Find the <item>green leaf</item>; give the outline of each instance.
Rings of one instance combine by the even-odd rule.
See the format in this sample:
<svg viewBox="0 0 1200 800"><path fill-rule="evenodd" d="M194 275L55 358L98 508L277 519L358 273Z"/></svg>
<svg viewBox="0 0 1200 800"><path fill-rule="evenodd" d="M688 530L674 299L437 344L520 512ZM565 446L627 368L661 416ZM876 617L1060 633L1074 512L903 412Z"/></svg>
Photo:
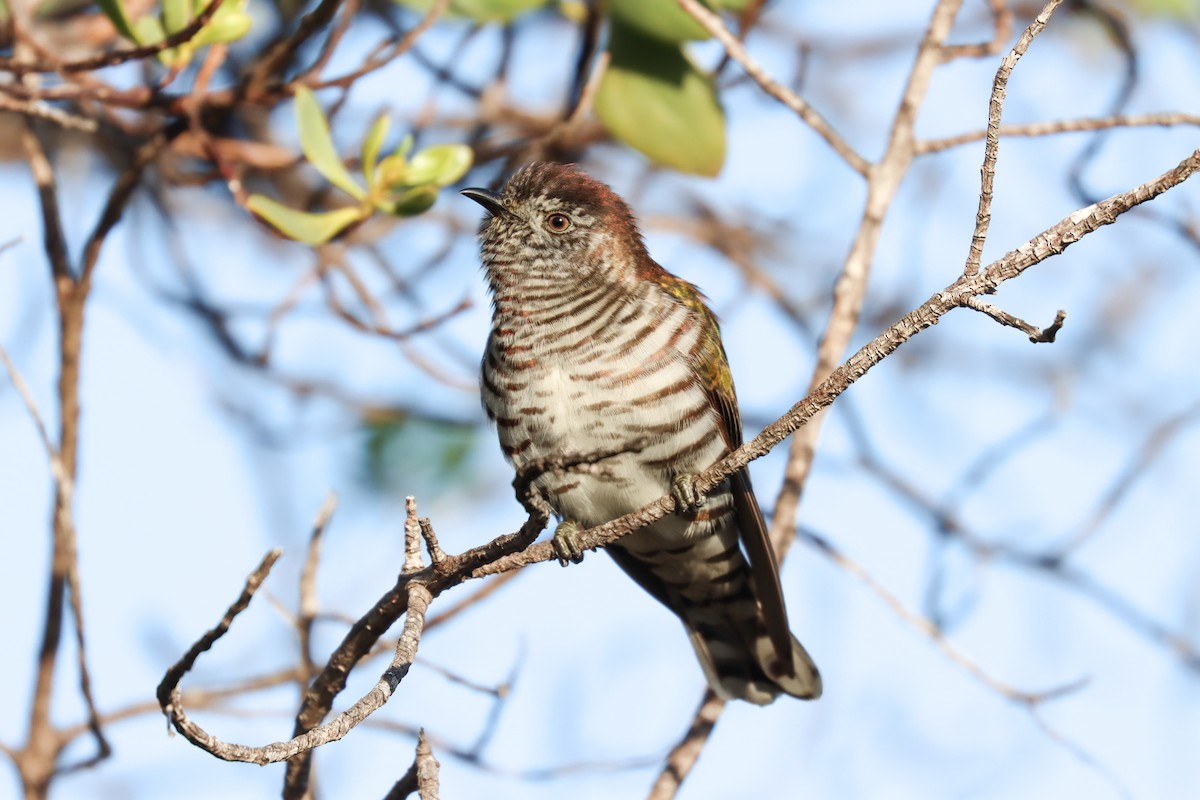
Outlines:
<svg viewBox="0 0 1200 800"><path fill-rule="evenodd" d="M701 40L710 38L708 32L693 18L673 0L610 0L609 7L614 23L618 22L643 34L665 42L678 43L690 40Z"/></svg>
<svg viewBox="0 0 1200 800"><path fill-rule="evenodd" d="M126 13L120 0L97 0L97 4L105 15L113 24L116 29L126 38L138 44L144 44L138 39L137 34Z"/></svg>
<svg viewBox="0 0 1200 800"><path fill-rule="evenodd" d="M284 205L266 196L255 194L247 198L247 208L265 220L289 238L311 245L323 244L351 225L366 218L370 212L369 208L359 207L343 208L328 212L316 213L302 212Z"/></svg>
<svg viewBox="0 0 1200 800"><path fill-rule="evenodd" d="M1133 0L1132 5L1134 9L1148 16L1158 16L1170 19L1189 20L1200 18L1200 3L1195 0Z"/></svg>
<svg viewBox="0 0 1200 800"><path fill-rule="evenodd" d="M646 36L614 20L609 43L612 60L601 81L595 101L595 112L613 136L656 162L683 172L712 176L718 174L723 166L726 144L724 115L711 78L699 71L678 46Z"/></svg>
<svg viewBox="0 0 1200 800"><path fill-rule="evenodd" d="M394 156L397 156L402 159L406 158L411 151L414 145L414 138L411 133L406 134L393 153Z"/></svg>
<svg viewBox="0 0 1200 800"><path fill-rule="evenodd" d="M469 169L473 162L473 152L470 147L460 144L438 144L424 149L413 156L408 168L405 182L410 185L433 184L439 186L447 186L459 180Z"/></svg>
<svg viewBox="0 0 1200 800"><path fill-rule="evenodd" d="M404 155L398 151L378 162L376 173L376 180L378 185L385 188L408 185L407 176L408 166Z"/></svg>
<svg viewBox="0 0 1200 800"><path fill-rule="evenodd" d="M313 93L305 87L298 87L295 96L295 112L302 150L310 163L331 183L359 200L365 199L366 193L354 180L337 154L326 118Z"/></svg>
<svg viewBox="0 0 1200 800"><path fill-rule="evenodd" d="M369 411L361 419L361 430L364 435L362 459L363 475L371 488L380 491L395 491L401 494L437 495L448 486L461 486L470 480L473 464L472 454L480 431L480 426L414 416L405 410L378 409Z"/></svg>
<svg viewBox="0 0 1200 800"><path fill-rule="evenodd" d="M155 44L166 37L160 19L154 16L143 16L134 23L135 41L143 45ZM167 51L165 51L159 54L161 58Z"/></svg>
<svg viewBox="0 0 1200 800"><path fill-rule="evenodd" d="M586 21L588 13L587 3L582 0L558 0L556 7L556 11L567 20L577 25L581 25Z"/></svg>
<svg viewBox="0 0 1200 800"><path fill-rule="evenodd" d="M423 213L435 204L438 194L437 186L425 185L415 187L395 196L375 202L375 206L380 210L396 216L414 216Z"/></svg>
<svg viewBox="0 0 1200 800"><path fill-rule="evenodd" d="M456 13L481 23L497 22L504 23L509 23L518 16L546 5L547 0L454 0L450 6Z"/></svg>
<svg viewBox="0 0 1200 800"><path fill-rule="evenodd" d="M369 190L374 189L376 176L376 164L382 145L390 126L390 118L386 115L381 115L373 124L364 140L361 153L361 168Z"/></svg>
<svg viewBox="0 0 1200 800"><path fill-rule="evenodd" d="M452 0L449 9L450 15L465 17L480 23L488 23L492 22L509 23L518 16L546 5L549 0ZM432 6L434 0L393 0L398 4L426 14Z"/></svg>
<svg viewBox="0 0 1200 800"><path fill-rule="evenodd" d="M192 41L198 46L216 43L226 43L238 40L248 33L252 26L253 20L251 16L238 8L241 3L236 1L226 2L218 10L208 24L204 26Z"/></svg>
<svg viewBox="0 0 1200 800"><path fill-rule="evenodd" d="M162 0L162 22L167 35L176 33L186 27L192 18L190 0Z"/></svg>

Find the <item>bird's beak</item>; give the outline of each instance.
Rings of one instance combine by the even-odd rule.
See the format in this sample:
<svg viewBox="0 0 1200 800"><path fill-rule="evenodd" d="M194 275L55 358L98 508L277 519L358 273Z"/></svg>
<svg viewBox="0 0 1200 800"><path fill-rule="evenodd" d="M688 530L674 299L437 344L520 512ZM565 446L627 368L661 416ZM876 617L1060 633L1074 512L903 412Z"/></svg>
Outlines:
<svg viewBox="0 0 1200 800"><path fill-rule="evenodd" d="M509 212L502 203L500 195L490 190L479 188L467 188L460 191L460 194L478 203L493 217L505 215Z"/></svg>

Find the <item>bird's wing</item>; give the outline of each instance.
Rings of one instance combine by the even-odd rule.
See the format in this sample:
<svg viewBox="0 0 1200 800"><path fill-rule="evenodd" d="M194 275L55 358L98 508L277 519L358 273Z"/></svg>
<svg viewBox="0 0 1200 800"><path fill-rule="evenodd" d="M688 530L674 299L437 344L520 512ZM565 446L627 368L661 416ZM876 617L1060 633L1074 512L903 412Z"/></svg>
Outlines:
<svg viewBox="0 0 1200 800"><path fill-rule="evenodd" d="M762 513L752 489L748 470L744 467L732 475L730 482L740 539L751 566L751 572L769 636L781 664L792 665L792 640L779 575L779 567ZM707 393L720 418L723 437L731 452L742 444L742 427L731 373L721 340L717 318L703 301L699 290L681 279L675 278L682 286L667 290L699 314L703 330L690 361L697 380Z"/></svg>

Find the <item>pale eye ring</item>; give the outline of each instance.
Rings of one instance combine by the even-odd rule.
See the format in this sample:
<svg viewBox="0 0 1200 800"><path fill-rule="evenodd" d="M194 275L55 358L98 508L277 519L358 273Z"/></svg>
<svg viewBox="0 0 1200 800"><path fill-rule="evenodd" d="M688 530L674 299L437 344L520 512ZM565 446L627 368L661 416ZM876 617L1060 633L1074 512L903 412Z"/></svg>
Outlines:
<svg viewBox="0 0 1200 800"><path fill-rule="evenodd" d="M547 215L546 220L546 225L552 232L559 233L563 233L570 229L571 225L571 220L567 215L556 212Z"/></svg>

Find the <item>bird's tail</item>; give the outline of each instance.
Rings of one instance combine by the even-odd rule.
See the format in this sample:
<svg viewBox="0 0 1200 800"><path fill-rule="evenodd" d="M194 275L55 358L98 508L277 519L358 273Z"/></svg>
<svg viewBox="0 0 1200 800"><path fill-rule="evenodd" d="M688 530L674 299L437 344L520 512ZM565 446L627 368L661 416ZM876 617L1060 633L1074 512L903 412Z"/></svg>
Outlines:
<svg viewBox="0 0 1200 800"><path fill-rule="evenodd" d="M741 699L760 705L770 703L782 693L804 699L816 699L822 692L821 677L813 661L803 646L795 637L791 636L791 652L782 659L778 658L764 623L762 613L753 595L748 592L744 596L727 598L716 604L706 605L683 604L680 608L680 616L689 632L690 640L711 687L720 696L727 699Z"/></svg>
<svg viewBox="0 0 1200 800"><path fill-rule="evenodd" d="M766 705L782 694L813 700L821 695L822 681L814 662L799 641L786 630L786 615L781 608L776 616L784 626L775 639L790 643L790 651L778 658L750 565L738 547L735 533L694 539L679 547L665 549L635 535L607 548L621 567L682 620L711 688L722 697Z"/></svg>

